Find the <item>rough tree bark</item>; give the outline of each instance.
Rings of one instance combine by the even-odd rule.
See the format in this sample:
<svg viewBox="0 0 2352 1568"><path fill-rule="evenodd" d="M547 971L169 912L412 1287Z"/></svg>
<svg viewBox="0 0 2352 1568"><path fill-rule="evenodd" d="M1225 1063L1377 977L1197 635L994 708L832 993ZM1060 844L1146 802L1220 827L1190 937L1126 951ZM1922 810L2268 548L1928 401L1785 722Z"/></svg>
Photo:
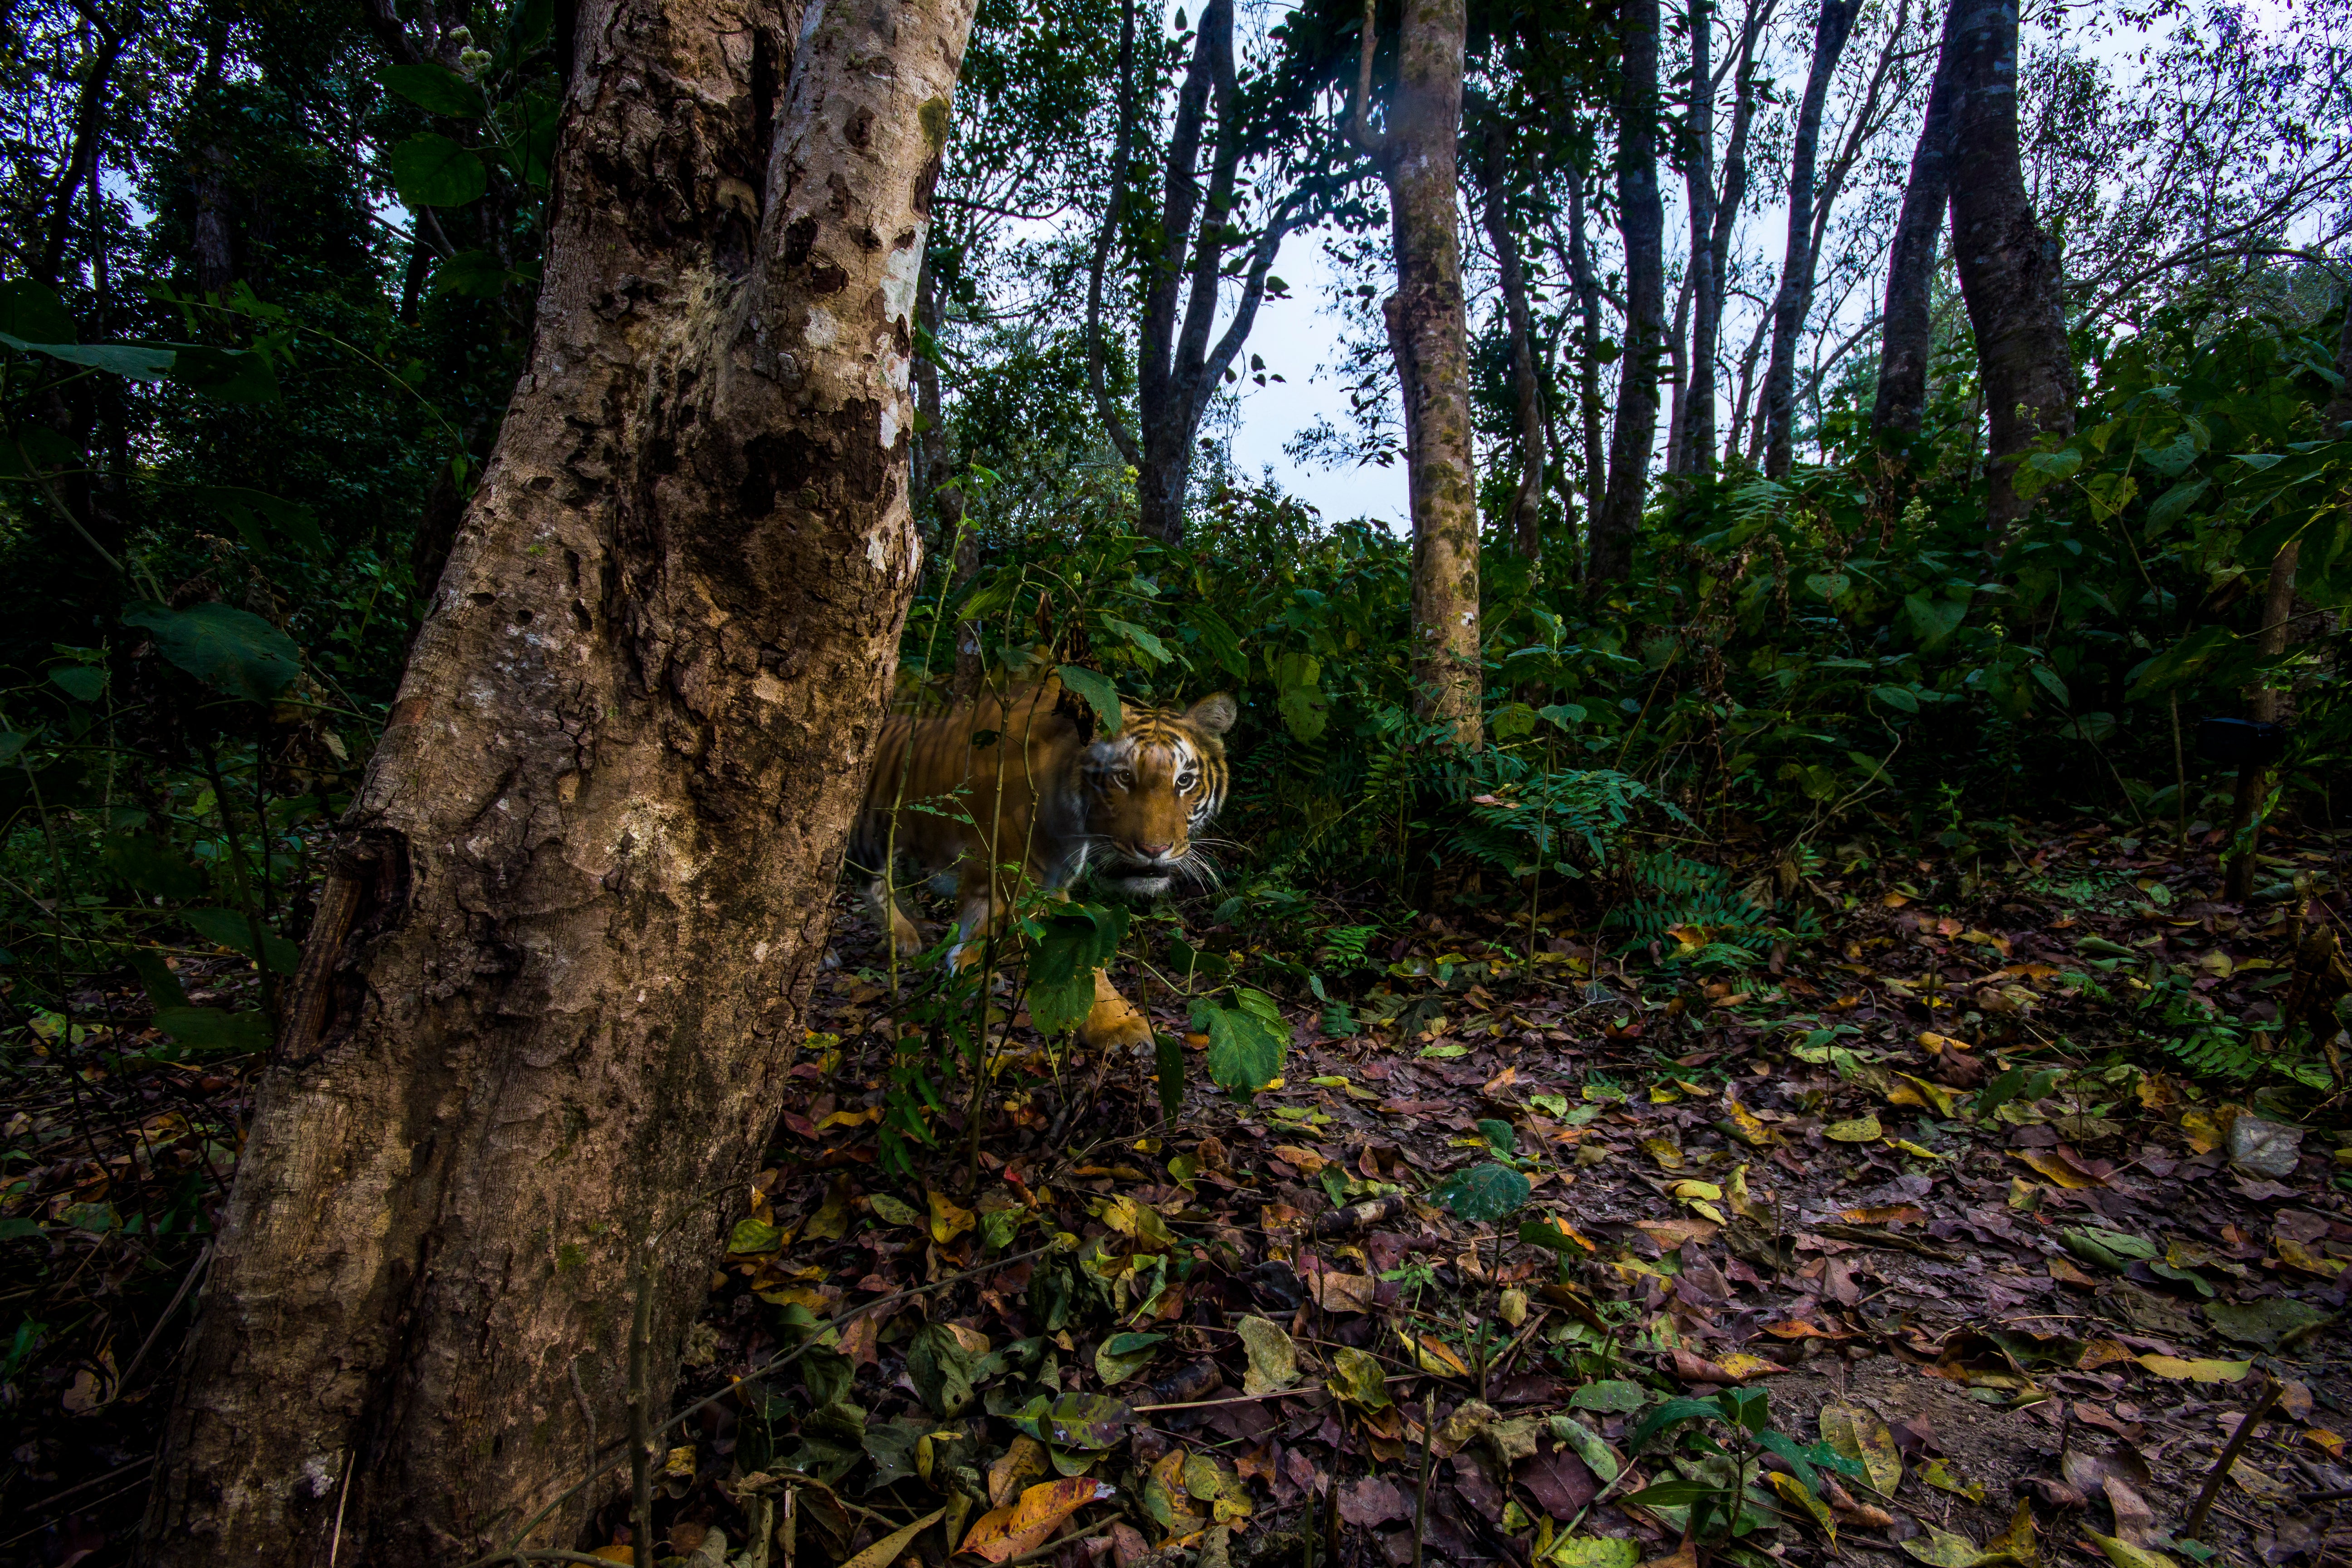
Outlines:
<svg viewBox="0 0 2352 1568"><path fill-rule="evenodd" d="M1851 34L1862 0L1822 0L1814 34L1812 58L1796 125L1791 153L1787 236L1780 283L1773 303L1771 344L1763 389L1765 436L1763 471L1774 479L1786 475L1792 462L1796 346L1811 307L1816 271L1815 239L1816 165L1821 122L1827 92Z"/></svg>
<svg viewBox="0 0 2352 1568"><path fill-rule="evenodd" d="M1518 554L1530 563L1539 562L1543 552L1542 515L1547 429L1533 341L1533 327L1521 247L1511 224L1506 186L1507 150L1501 126L1489 124L1482 142L1481 185L1483 223L1496 255L1509 345L1509 380L1518 426L1519 483L1511 506L1513 537Z"/></svg>
<svg viewBox="0 0 2352 1568"><path fill-rule="evenodd" d="M1712 465L1717 344L1719 331L1714 236L1716 205L1715 172L1715 85L1712 71L1713 6L1710 0L1689 0L1691 93L1687 108L1689 142L1685 164L1690 234L1690 257L1686 275L1693 300L1688 356L1680 388L1669 472L1702 471Z"/></svg>
<svg viewBox="0 0 2352 1568"><path fill-rule="evenodd" d="M1891 247L1873 426L1881 435L1917 433L1923 416L1933 335L1930 300L1950 196L1954 123L1954 51L1952 20L1957 8L1947 12L1939 54Z"/></svg>
<svg viewBox="0 0 2352 1568"><path fill-rule="evenodd" d="M1350 135L1376 163L1389 190L1398 289L1384 303L1385 321L1402 388L1411 512L1413 525L1412 670L1421 717L1450 724L1456 741L1474 747L1482 738L1477 505L1474 473L1465 307L1459 251L1457 148L1461 123L1467 20L1465 0L1405 0L1398 39L1396 83L1383 129L1371 131L1368 105L1376 38L1372 1L1367 0Z"/></svg>
<svg viewBox="0 0 2352 1568"><path fill-rule="evenodd" d="M2012 0L1953 0L1951 21L1955 129L1951 194L1954 252L1961 289L1975 337L1988 422L1987 521L1995 550L2011 527L2030 507L2013 487L2013 469L2024 452L2044 433L2063 438L2073 434L2075 381L2061 305L2062 271L2058 246L2036 220L2020 162L2018 108L2018 12Z"/></svg>
<svg viewBox="0 0 2352 1568"><path fill-rule="evenodd" d="M907 504L912 309L929 211L971 5L801 8L788 0L592 0L577 8L535 342L333 862L224 1219L149 1521L148 1560L160 1564L451 1564L501 1545L571 1481L588 1436L622 1433L633 1257L650 1245L656 1260L651 1395L665 1399L713 1256L772 1122L777 1089L800 1041L845 833L862 788L920 550ZM594 1486L531 1532L534 1545L570 1546L603 1490ZM759 202L755 235L727 232L748 190Z"/></svg>
<svg viewBox="0 0 2352 1568"><path fill-rule="evenodd" d="M1619 223L1625 251L1626 331L1610 452L1607 492L1591 523L1589 582L1596 589L1626 577L1644 500L1659 410L1659 360L1664 330L1664 214L1656 147L1660 11L1658 0L1625 0L1621 15L1622 65L1618 134Z"/></svg>
<svg viewBox="0 0 2352 1568"><path fill-rule="evenodd" d="M96 176L103 137L106 108L113 73L123 50L139 26L139 12L130 11L127 30L113 26L95 5L85 5L79 12L95 37L94 51L79 67L79 86L67 156L45 200L48 218L38 255L34 258L28 273L37 281L54 285L62 271L78 193Z"/></svg>
<svg viewBox="0 0 2352 1568"><path fill-rule="evenodd" d="M1178 97L1163 174L1159 253L1145 258L1137 388L1138 429L1130 431L1106 387L1102 331L1106 269L1115 240L1126 223L1135 120L1134 7L1131 0L1122 12L1119 126L1114 159L1111 199L1095 247L1089 276L1087 337L1089 378L1099 412L1123 458L1138 471L1139 525L1145 533L1172 543L1184 533L1184 502L1200 421L1251 331L1283 238L1307 216L1306 190L1294 187L1275 208L1250 246L1240 295L1225 331L1211 342L1221 291L1238 232L1234 224L1245 139L1234 56L1233 0L1211 0L1199 16L1194 52ZM1215 131L1204 201L1198 167L1209 110L1214 107Z"/></svg>

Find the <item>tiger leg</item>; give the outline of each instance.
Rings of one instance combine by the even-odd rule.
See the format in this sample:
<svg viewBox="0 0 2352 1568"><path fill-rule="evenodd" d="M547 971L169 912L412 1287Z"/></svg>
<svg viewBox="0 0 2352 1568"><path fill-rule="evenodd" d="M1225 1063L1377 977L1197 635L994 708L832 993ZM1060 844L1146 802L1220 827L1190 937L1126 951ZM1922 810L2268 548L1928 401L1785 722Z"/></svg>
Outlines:
<svg viewBox="0 0 2352 1568"><path fill-rule="evenodd" d="M923 952L926 943L920 926L908 915L884 877L876 875L866 883L864 894L869 912L878 927L887 931L896 952L900 957L911 957Z"/></svg>
<svg viewBox="0 0 2352 1568"><path fill-rule="evenodd" d="M1149 1051L1152 1043L1152 1032L1148 1019L1113 985L1105 970L1098 968L1094 973L1095 1000L1078 1032L1081 1044L1088 1048L1106 1051L1127 1049L1141 1054Z"/></svg>

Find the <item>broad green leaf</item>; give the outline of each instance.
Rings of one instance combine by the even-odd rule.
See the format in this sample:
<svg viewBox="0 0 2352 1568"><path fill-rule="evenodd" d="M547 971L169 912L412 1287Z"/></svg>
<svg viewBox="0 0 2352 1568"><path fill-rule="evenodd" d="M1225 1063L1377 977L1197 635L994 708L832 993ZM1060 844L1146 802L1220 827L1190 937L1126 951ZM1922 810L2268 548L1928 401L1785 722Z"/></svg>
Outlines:
<svg viewBox="0 0 2352 1568"><path fill-rule="evenodd" d="M1691 1419L1719 1419L1720 1412L1712 1399L1680 1397L1665 1401L1649 1411L1626 1440L1625 1448L1629 1457L1638 1455L1658 1433L1672 1426Z"/></svg>
<svg viewBox="0 0 2352 1568"><path fill-rule="evenodd" d="M877 1194L868 1198L870 1210L887 1224L903 1227L922 1227L928 1225L927 1216L901 1199L887 1194Z"/></svg>
<svg viewBox="0 0 2352 1568"><path fill-rule="evenodd" d="M1157 664L1166 664L1173 658L1162 639L1144 627L1122 619L1106 616L1102 623L1105 629L1112 632Z"/></svg>
<svg viewBox="0 0 2352 1568"><path fill-rule="evenodd" d="M1186 1063L1182 1042L1174 1035L1158 1031L1155 1035L1155 1065L1158 1091L1164 1120L1173 1121L1181 1109Z"/></svg>
<svg viewBox="0 0 2352 1568"><path fill-rule="evenodd" d="M242 911L215 907L181 910L181 918L212 942L250 958L264 957L272 972L292 975L299 967L300 947L270 931L265 922L261 929L263 954L254 952L253 924Z"/></svg>
<svg viewBox="0 0 2352 1568"><path fill-rule="evenodd" d="M1187 608L1183 617L1185 624L1193 631L1201 645L1216 665L1236 679L1245 679L1248 673L1247 660L1242 649L1240 637L1224 619L1204 604Z"/></svg>
<svg viewBox="0 0 2352 1568"><path fill-rule="evenodd" d="M1606 1414L1622 1414L1640 1409L1647 1397L1640 1385L1625 1379L1601 1379L1584 1384L1574 1392L1570 1401L1572 1407Z"/></svg>
<svg viewBox="0 0 2352 1568"><path fill-rule="evenodd" d="M79 341L75 322L54 289L29 279L20 278L0 281L0 334L17 341L13 346L35 344L70 344Z"/></svg>
<svg viewBox="0 0 2352 1568"><path fill-rule="evenodd" d="M158 381L173 370L179 356L172 350L121 343L84 345L30 342L8 334L0 334L0 342L10 347L35 353L57 361L117 374L136 382L150 383Z"/></svg>
<svg viewBox="0 0 2352 1568"><path fill-rule="evenodd" d="M1567 1537L1558 1540L1540 1560L1553 1568L1635 1568L1642 1559L1641 1544L1630 1537L1617 1538Z"/></svg>
<svg viewBox="0 0 2352 1568"><path fill-rule="evenodd" d="M758 1255L777 1251L781 1245L782 1233L778 1226L767 1221L748 1217L735 1224L730 1233L727 1251L734 1255Z"/></svg>
<svg viewBox="0 0 2352 1568"><path fill-rule="evenodd" d="M1490 1161L1459 1172L1432 1192L1432 1199L1465 1222L1475 1225L1489 1224L1500 1220L1525 1204L1531 1190L1528 1178L1517 1170Z"/></svg>
<svg viewBox="0 0 2352 1568"><path fill-rule="evenodd" d="M1934 599L1922 593L1914 593L1906 596L1905 606L1911 626L1923 652L1931 652L1940 647L1958 628L1966 616L1968 605L1966 601L1947 598Z"/></svg>
<svg viewBox="0 0 2352 1568"><path fill-rule="evenodd" d="M267 1016L257 1012L233 1013L215 1007L159 1007L152 1017L155 1027L193 1051L250 1054L267 1050L270 1043Z"/></svg>
<svg viewBox="0 0 2352 1568"><path fill-rule="evenodd" d="M1282 1034L1246 1010L1223 1008L1204 1001L1193 1005L1192 1020L1195 1028L1210 1036L1206 1067L1213 1083L1245 1102L1280 1075L1286 1042Z"/></svg>
<svg viewBox="0 0 2352 1568"><path fill-rule="evenodd" d="M436 63L393 64L382 69L383 82L391 91L434 114L450 118L470 118L478 116L486 106L482 90L472 82Z"/></svg>
<svg viewBox="0 0 2352 1568"><path fill-rule="evenodd" d="M230 695L265 702L278 698L300 674L299 649L284 634L257 616L219 603L206 603L174 611L154 604L139 604L124 613L124 623L153 633L163 658L197 679Z"/></svg>
<svg viewBox="0 0 2352 1568"><path fill-rule="evenodd" d="M1158 1347L1168 1338L1165 1334L1131 1332L1111 1336L1098 1346L1094 1359L1096 1371L1106 1387L1115 1385L1144 1369L1158 1356Z"/></svg>
<svg viewBox="0 0 2352 1568"><path fill-rule="evenodd" d="M472 298L494 299L503 294L510 284L525 279L492 253L479 249L457 252L439 263L433 270L429 291L435 295L450 294Z"/></svg>
<svg viewBox="0 0 2352 1568"><path fill-rule="evenodd" d="M48 678L51 682L82 702L96 702L104 690L108 678L108 670L102 666L64 666L48 671Z"/></svg>
<svg viewBox="0 0 2352 1568"><path fill-rule="evenodd" d="M1248 1356L1243 1391L1245 1395L1265 1394L1293 1385L1298 1379L1295 1344L1289 1333L1279 1325L1262 1317L1245 1316L1234 1326Z"/></svg>
<svg viewBox="0 0 2352 1568"><path fill-rule="evenodd" d="M487 171L478 154L445 136L426 132L408 139L390 149L389 159L394 184L401 200L412 207L446 207L465 205L484 195L488 187Z"/></svg>
<svg viewBox="0 0 2352 1568"><path fill-rule="evenodd" d="M1073 665L1063 665L1056 673L1064 687L1084 699L1095 711L1103 734L1117 735L1123 726L1123 713L1119 695L1111 680L1099 673Z"/></svg>

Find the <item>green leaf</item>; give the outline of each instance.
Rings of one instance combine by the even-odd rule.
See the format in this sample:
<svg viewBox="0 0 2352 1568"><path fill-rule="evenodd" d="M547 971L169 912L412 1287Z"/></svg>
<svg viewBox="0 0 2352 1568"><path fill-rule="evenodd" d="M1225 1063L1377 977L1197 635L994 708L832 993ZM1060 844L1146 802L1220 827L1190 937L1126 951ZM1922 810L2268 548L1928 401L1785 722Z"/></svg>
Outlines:
<svg viewBox="0 0 2352 1568"><path fill-rule="evenodd" d="M1239 636L1224 619L1206 605L1194 605L1185 611L1183 620L1215 663L1228 674L1237 679L1245 679L1248 673L1247 660L1243 651Z"/></svg>
<svg viewBox="0 0 2352 1568"><path fill-rule="evenodd" d="M1099 673L1073 665L1065 665L1058 668L1057 675L1065 688L1076 693L1093 708L1104 734L1117 735L1123 725L1123 714L1119 695L1112 681Z"/></svg>
<svg viewBox="0 0 2352 1568"><path fill-rule="evenodd" d="M244 405L259 405L278 402L281 395L268 353L262 349L231 350L205 345L173 344L174 358L170 372L173 381L218 401Z"/></svg>
<svg viewBox="0 0 2352 1568"><path fill-rule="evenodd" d="M1872 695L1879 702L1900 712L1915 714L1919 711L1920 705L1916 696L1906 688L1891 685L1880 685L1874 689Z"/></svg>
<svg viewBox="0 0 2352 1568"><path fill-rule="evenodd" d="M278 528L303 551L316 556L324 552L325 542L310 507L242 487L207 486L192 490L192 498L215 510L230 521L248 544L257 550L266 546L259 524L265 521Z"/></svg>
<svg viewBox="0 0 2352 1568"><path fill-rule="evenodd" d="M1923 593L1913 593L1906 596L1905 605L1911 626L1920 644L1922 651L1935 651L1956 632L1964 619L1968 606L1965 599L1932 599Z"/></svg>
<svg viewBox="0 0 2352 1568"><path fill-rule="evenodd" d="M1516 1145L1516 1131L1509 1122L1497 1119L1481 1119L1474 1124L1489 1144L1499 1155L1512 1154Z"/></svg>
<svg viewBox="0 0 2352 1568"><path fill-rule="evenodd" d="M2182 517L2210 488L2210 480L2202 478L2173 485L2147 509L2145 522L2146 531L2152 536L2161 533Z"/></svg>
<svg viewBox="0 0 2352 1568"><path fill-rule="evenodd" d="M69 695L85 703L94 703L105 690L109 671L102 666L75 665L54 668L48 672L48 679Z"/></svg>
<svg viewBox="0 0 2352 1568"><path fill-rule="evenodd" d="M436 63L392 64L382 70L382 81L391 91L434 114L450 118L469 118L480 115L486 102L481 89L461 76Z"/></svg>
<svg viewBox="0 0 2352 1568"><path fill-rule="evenodd" d="M1102 622L1103 627L1114 633L1156 663L1163 665L1173 658L1162 639L1144 627L1122 619L1106 616Z"/></svg>
<svg viewBox="0 0 2352 1568"><path fill-rule="evenodd" d="M153 1016L154 1026L191 1051L253 1054L267 1050L270 1044L267 1017L258 1012L232 1013L216 1007L158 1007Z"/></svg>
<svg viewBox="0 0 2352 1568"><path fill-rule="evenodd" d="M1244 1102L1280 1075L1286 1042L1283 1035L1246 1010L1222 1008L1205 1001L1194 1004L1192 1016L1195 1029L1208 1034L1207 1068L1213 1083Z"/></svg>
<svg viewBox="0 0 2352 1568"><path fill-rule="evenodd" d="M2072 703L2069 689L2062 677L2048 665L2037 663L2032 667L2032 674L2034 679L2049 692L2063 708Z"/></svg>
<svg viewBox="0 0 2352 1568"><path fill-rule="evenodd" d="M1550 1568L1636 1568L1643 1556L1640 1542L1631 1538L1569 1537L1556 1540L1550 1551L1540 1560Z"/></svg>
<svg viewBox="0 0 2352 1568"><path fill-rule="evenodd" d="M1490 1161L1456 1173L1432 1193L1432 1199L1470 1224L1487 1224L1503 1218L1525 1204L1532 1189L1526 1176L1513 1168Z"/></svg>
<svg viewBox="0 0 2352 1568"><path fill-rule="evenodd" d="M1113 1386L1141 1371L1158 1356L1157 1347L1169 1337L1160 1333L1130 1332L1111 1336L1097 1348L1095 1356L1095 1367L1105 1386Z"/></svg>
<svg viewBox="0 0 2352 1568"><path fill-rule="evenodd" d="M1717 1497L1723 1489L1706 1481L1680 1479L1657 1483L1624 1496L1619 1501L1646 1507L1689 1505L1703 1499Z"/></svg>
<svg viewBox="0 0 2352 1568"><path fill-rule="evenodd" d="M272 701L300 675L299 650L284 634L257 616L219 603L206 603L174 611L154 604L136 605L123 614L124 623L154 633L159 649L168 661L222 692L258 701Z"/></svg>
<svg viewBox="0 0 2352 1568"><path fill-rule="evenodd" d="M1172 1034L1155 1033L1155 1064L1159 1096L1165 1121L1173 1121L1181 1110L1185 1076L1185 1055L1181 1040Z"/></svg>
<svg viewBox="0 0 2352 1568"><path fill-rule="evenodd" d="M213 943L255 958L251 923L243 912L222 908L202 908L181 910L181 918ZM300 947L262 926L262 939L270 970L278 973L293 974L299 967Z"/></svg>
<svg viewBox="0 0 2352 1568"><path fill-rule="evenodd" d="M169 966L163 954L151 948L133 947L124 956L140 978L143 988L153 1007L159 1010L189 1005L184 991L176 974Z"/></svg>
<svg viewBox="0 0 2352 1568"><path fill-rule="evenodd" d="M1625 1443L1625 1451L1629 1457L1638 1454L1653 1437L1670 1426L1692 1419L1717 1419L1721 1415L1712 1399L1681 1397L1664 1401L1648 1413Z"/></svg>
<svg viewBox="0 0 2352 1568"><path fill-rule="evenodd" d="M757 1255L778 1251L782 1241L782 1231L771 1222L748 1217L738 1222L731 1230L727 1248L729 1254L744 1255Z"/></svg>
<svg viewBox="0 0 2352 1568"><path fill-rule="evenodd" d="M0 340L10 347L44 355L57 361L107 372L142 383L157 382L173 368L177 356L173 351L124 343L85 345L40 343L21 340L11 334L0 334Z"/></svg>
<svg viewBox="0 0 2352 1568"><path fill-rule="evenodd" d="M1488 732L1497 740L1507 740L1532 734L1538 723L1536 711L1525 702L1512 702L1496 710L1488 722Z"/></svg>
<svg viewBox="0 0 2352 1568"><path fill-rule="evenodd" d="M1319 738L1328 722L1328 700L1320 686L1321 662L1312 655L1296 650L1283 654L1274 666L1278 692L1277 708L1288 730L1301 742L1311 743Z"/></svg>
<svg viewBox="0 0 2352 1568"><path fill-rule="evenodd" d="M498 257L485 250L470 250L457 253L440 263L432 275L430 292L436 295L446 293L472 298L495 299L503 294L510 283L522 279L521 275L509 269Z"/></svg>
<svg viewBox="0 0 2352 1568"><path fill-rule="evenodd" d="M79 341L75 322L54 289L27 279L21 278L0 281L0 334L17 341L11 346L28 346L32 344L70 344Z"/></svg>
<svg viewBox="0 0 2352 1568"><path fill-rule="evenodd" d="M484 195L488 186L487 169L477 153L445 136L428 133L412 137L391 149L389 158L395 188L402 201L412 207L445 207L464 205Z"/></svg>

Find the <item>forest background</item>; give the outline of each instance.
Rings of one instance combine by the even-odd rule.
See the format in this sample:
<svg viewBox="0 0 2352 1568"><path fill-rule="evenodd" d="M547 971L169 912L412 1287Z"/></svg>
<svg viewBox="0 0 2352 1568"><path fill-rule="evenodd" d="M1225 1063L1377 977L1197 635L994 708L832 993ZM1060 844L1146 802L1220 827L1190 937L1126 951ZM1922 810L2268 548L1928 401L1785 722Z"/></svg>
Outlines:
<svg viewBox="0 0 2352 1568"><path fill-rule="evenodd" d="M2352 33L2341 6L1937 7L1900 0L1409 7L1403 17L1338 5L1184 9L987 1L972 23L919 280L911 496L928 559L899 646L897 701L921 709L1041 667L1097 672L1132 700L1233 689L1243 701L1223 880L1186 917L1226 948L1352 949L1433 908L1523 911L1530 942L1579 930L1613 954L1701 975L1778 963L1823 937L1820 877L1916 860L1914 897L1981 889L2039 823L2066 820L2228 860L2232 899L2292 902L2319 889L2259 850L2266 823L2329 827L2348 727L2333 677L2347 588L2347 277L2352 267ZM526 358L548 232L567 10L79 2L6 10L0 548L22 593L0 634L8 1070L28 1087L84 1052L231 1079L272 1037L318 903L325 835L351 805ZM133 1213L83 1180L10 1208L0 1244L47 1251L68 1231L111 1247L126 1321L159 1321L219 1202L236 1129L199 1116L174 1131L173 1196ZM2185 1063L2332 1089L2328 1029L2224 1016L2183 996L2150 1036ZM1307 505L1317 467L1415 471L1409 521L1371 521ZM1251 328L1289 275L1318 278L1317 363L1265 355ZM26 1317L1 1352L11 1384L72 1362L65 1328ZM1290 394L1310 370L1345 390L1345 406L1302 421ZM1234 455L1276 426L1290 461L1280 479ZM1458 167L1436 194L1414 184L1408 142Z"/></svg>

